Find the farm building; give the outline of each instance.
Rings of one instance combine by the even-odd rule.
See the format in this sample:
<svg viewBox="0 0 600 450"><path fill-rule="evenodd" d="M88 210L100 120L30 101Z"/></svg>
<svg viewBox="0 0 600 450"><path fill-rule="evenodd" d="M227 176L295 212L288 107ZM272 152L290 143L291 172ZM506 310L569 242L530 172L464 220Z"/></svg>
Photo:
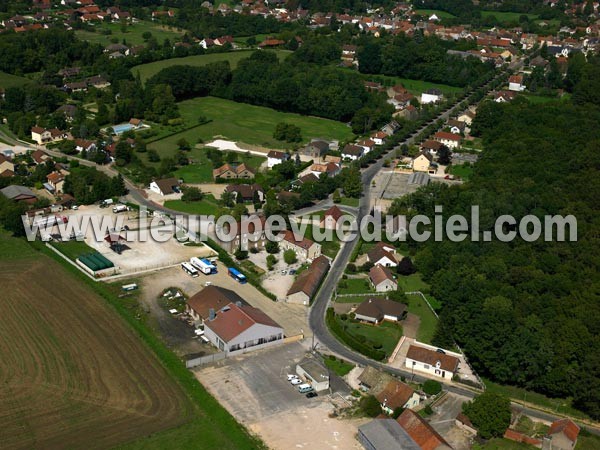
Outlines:
<svg viewBox="0 0 600 450"><path fill-rule="evenodd" d="M326 367L314 358L308 357L296 365L296 374L309 382L315 391L321 391L329 389L329 372Z"/></svg>
<svg viewBox="0 0 600 450"><path fill-rule="evenodd" d="M330 265L329 261L325 256L321 255L313 261L309 268L307 269L298 276L287 293L286 301L290 303L296 303L306 305L308 305L320 286L322 280L329 269Z"/></svg>

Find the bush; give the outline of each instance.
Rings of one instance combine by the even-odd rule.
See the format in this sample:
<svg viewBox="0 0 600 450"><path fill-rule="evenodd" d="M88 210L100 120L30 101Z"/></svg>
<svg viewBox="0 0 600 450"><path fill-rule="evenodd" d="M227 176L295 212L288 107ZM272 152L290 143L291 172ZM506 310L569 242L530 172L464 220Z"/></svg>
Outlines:
<svg viewBox="0 0 600 450"><path fill-rule="evenodd" d="M234 254L235 258L239 260L243 260L248 258L248 252L240 249L238 249Z"/></svg>
<svg viewBox="0 0 600 450"><path fill-rule="evenodd" d="M297 256L294 250L289 249L285 251L283 255L285 263L289 265L294 264L297 260Z"/></svg>
<svg viewBox="0 0 600 450"><path fill-rule="evenodd" d="M423 383L422 388L424 392L428 395L436 395L441 392L442 388L441 384L437 381L433 380L428 380Z"/></svg>
<svg viewBox="0 0 600 450"><path fill-rule="evenodd" d="M377 417L381 412L381 406L379 402L372 394L368 396L364 397L360 400L359 405L363 413L369 417Z"/></svg>
<svg viewBox="0 0 600 450"><path fill-rule="evenodd" d="M270 254L275 254L279 252L279 243L275 241L270 241L265 244L265 250Z"/></svg>
<svg viewBox="0 0 600 450"><path fill-rule="evenodd" d="M268 270L272 270L275 265L277 262L277 260L274 255L270 254L269 254L266 259L267 266Z"/></svg>

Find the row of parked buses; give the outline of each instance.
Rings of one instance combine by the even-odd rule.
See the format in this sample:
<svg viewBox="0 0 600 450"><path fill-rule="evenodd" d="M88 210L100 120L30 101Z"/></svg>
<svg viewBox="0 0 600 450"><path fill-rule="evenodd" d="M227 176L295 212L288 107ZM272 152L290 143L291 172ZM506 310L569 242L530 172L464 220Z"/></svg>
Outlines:
<svg viewBox="0 0 600 450"><path fill-rule="evenodd" d="M180 265L185 272L192 277L198 277L200 273L207 275L217 274L217 268L216 263L205 258L192 257L189 262L184 262ZM237 281L242 284L246 284L247 280L245 276L235 268L228 268L228 274Z"/></svg>

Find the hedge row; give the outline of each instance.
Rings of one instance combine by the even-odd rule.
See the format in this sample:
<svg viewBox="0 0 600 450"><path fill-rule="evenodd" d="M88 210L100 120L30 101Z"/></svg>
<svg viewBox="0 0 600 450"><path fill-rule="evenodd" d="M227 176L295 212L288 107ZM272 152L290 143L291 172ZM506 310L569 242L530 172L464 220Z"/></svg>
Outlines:
<svg viewBox="0 0 600 450"><path fill-rule="evenodd" d="M327 309L326 316L326 322L330 330L347 345L354 350L372 359L379 361L383 360L385 357L385 352L373 348L361 342L351 335L347 333L345 329L341 325L336 318L332 307Z"/></svg>

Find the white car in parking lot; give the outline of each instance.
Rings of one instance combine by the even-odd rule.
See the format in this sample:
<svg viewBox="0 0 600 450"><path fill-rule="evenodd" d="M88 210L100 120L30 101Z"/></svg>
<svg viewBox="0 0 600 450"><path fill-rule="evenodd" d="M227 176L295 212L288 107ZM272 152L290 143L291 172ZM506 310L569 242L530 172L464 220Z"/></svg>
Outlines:
<svg viewBox="0 0 600 450"><path fill-rule="evenodd" d="M287 374L287 380L290 381L293 379L299 378L298 375L294 374Z"/></svg>
<svg viewBox="0 0 600 450"><path fill-rule="evenodd" d="M290 383L293 385L299 385L303 383L301 379L297 378L293 378L295 379L290 380Z"/></svg>

